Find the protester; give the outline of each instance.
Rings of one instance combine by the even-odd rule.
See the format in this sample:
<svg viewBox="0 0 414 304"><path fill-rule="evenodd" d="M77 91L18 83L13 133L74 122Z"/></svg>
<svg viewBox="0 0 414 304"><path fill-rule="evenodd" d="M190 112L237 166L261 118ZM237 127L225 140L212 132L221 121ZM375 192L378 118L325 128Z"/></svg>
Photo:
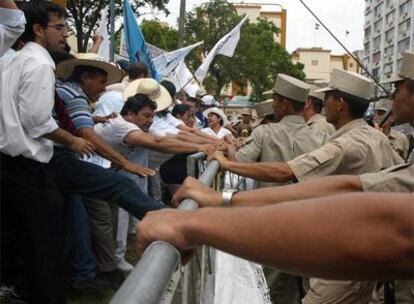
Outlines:
<svg viewBox="0 0 414 304"><path fill-rule="evenodd" d="M216 107L212 107L204 111L203 114L208 120L209 127L207 128L203 128L201 131L211 136L213 136L219 139L226 138L226 137L230 139L234 137L233 136L232 133L227 129L223 127L228 124L228 120L226 115L221 110Z"/></svg>

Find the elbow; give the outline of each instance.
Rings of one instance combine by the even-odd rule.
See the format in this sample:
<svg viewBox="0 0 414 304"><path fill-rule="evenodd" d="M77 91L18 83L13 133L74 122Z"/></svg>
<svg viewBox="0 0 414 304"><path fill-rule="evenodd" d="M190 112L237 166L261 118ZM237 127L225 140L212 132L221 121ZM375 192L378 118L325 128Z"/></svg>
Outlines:
<svg viewBox="0 0 414 304"><path fill-rule="evenodd" d="M291 168L285 163L281 163L279 167L278 165L278 170L272 170L270 178L270 181L275 182L282 183L291 181L295 179L295 176Z"/></svg>

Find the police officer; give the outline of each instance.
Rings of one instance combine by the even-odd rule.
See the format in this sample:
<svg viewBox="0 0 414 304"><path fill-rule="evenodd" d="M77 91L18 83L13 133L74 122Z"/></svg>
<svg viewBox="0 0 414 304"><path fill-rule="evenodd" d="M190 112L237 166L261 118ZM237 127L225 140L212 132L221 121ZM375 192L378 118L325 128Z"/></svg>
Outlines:
<svg viewBox="0 0 414 304"><path fill-rule="evenodd" d="M303 115L307 124L316 128L330 136L335 132L334 126L326 121L326 117L322 115L323 103L324 98L325 94L321 92L317 92L318 87L312 85L307 101L306 101Z"/></svg>
<svg viewBox="0 0 414 304"><path fill-rule="evenodd" d="M269 123L274 122L275 118L275 116L273 108L273 101L274 100L270 99L259 103L255 106L257 116L256 119L252 125L252 128L255 128L260 125Z"/></svg>
<svg viewBox="0 0 414 304"><path fill-rule="evenodd" d="M359 174L379 171L384 168L403 163L403 161L392 148L384 134L366 124L362 118L369 104L369 100L373 94L374 86L372 81L360 75L346 71L334 69L329 86L321 91L326 93L325 102L327 121L333 124L337 130L328 143L318 149L295 158L285 163L260 163L250 164L233 162L228 160L220 153L214 153L213 157L220 161L222 167L227 170L259 180L282 182L296 180L300 182L317 177L339 174ZM323 303L367 303L371 296L375 282L332 281L328 280L311 279L311 288L303 300L304 304Z"/></svg>

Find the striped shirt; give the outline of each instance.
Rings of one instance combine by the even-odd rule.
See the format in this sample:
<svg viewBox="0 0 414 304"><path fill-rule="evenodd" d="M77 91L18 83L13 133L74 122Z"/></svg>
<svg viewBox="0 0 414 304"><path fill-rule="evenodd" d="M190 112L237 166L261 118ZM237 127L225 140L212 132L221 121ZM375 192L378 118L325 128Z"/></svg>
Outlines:
<svg viewBox="0 0 414 304"><path fill-rule="evenodd" d="M67 113L73 124L75 129L90 128L94 128L94 122L91 113L91 111L86 94L85 94L80 86L77 82L63 82L59 80L56 80L56 91L59 96L63 102ZM55 120L59 123L56 113L54 111L54 116Z"/></svg>

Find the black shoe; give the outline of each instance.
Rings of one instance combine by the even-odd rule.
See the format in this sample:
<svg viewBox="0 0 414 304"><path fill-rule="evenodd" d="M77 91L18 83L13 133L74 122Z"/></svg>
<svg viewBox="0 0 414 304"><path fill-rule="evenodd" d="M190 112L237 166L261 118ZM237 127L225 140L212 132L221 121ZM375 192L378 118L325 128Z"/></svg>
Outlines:
<svg viewBox="0 0 414 304"><path fill-rule="evenodd" d="M72 289L75 291L102 292L103 290L111 288L111 283L108 281L103 279L96 276L96 277L88 279L82 280L73 281L72 284Z"/></svg>

